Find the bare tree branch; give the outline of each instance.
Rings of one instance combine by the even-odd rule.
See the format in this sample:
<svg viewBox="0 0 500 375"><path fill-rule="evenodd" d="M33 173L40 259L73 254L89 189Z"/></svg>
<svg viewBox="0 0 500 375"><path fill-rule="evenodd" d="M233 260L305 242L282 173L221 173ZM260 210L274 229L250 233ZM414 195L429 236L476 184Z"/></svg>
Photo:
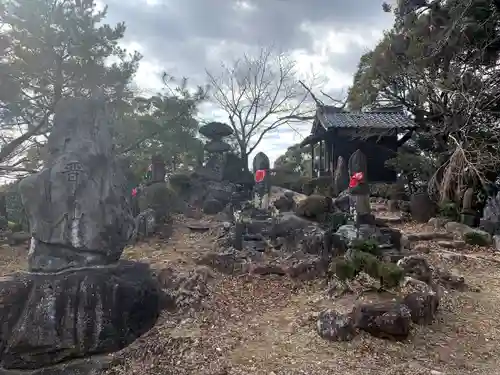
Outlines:
<svg viewBox="0 0 500 375"><path fill-rule="evenodd" d="M216 75L207 71L208 82L214 91L213 96L220 108L226 112L240 150L242 157L246 158L255 150L266 135L291 121L304 121L312 119L312 107L307 108L307 100L308 92L298 79L295 61L285 54L276 54L271 48L262 48L256 56L246 55L229 65L222 65L222 74Z"/></svg>

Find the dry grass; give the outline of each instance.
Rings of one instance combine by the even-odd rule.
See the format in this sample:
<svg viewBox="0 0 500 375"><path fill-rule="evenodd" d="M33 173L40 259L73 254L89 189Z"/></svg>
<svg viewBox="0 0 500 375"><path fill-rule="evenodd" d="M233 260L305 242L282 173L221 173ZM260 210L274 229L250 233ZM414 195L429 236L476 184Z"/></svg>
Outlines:
<svg viewBox="0 0 500 375"><path fill-rule="evenodd" d="M117 355L125 363L112 370L111 374L172 375L237 375L241 374L270 375L325 375L342 373L346 375L429 375L500 374L500 268L497 263L486 260L470 258L457 262L441 256L437 245L430 242L431 252L427 254L434 264L448 268L464 276L469 284L479 288L480 292L452 292L445 295L437 321L427 327L414 327L411 337L406 342L396 343L374 338L362 333L350 343L331 343L320 338L315 331L315 315L325 307L345 311L352 307L355 298L349 295L337 300L328 299L322 281L305 284L279 277L229 277L218 274L210 286L211 296L201 311L185 316L176 316L164 312L154 329ZM192 234L178 220L171 239L167 241L153 241L126 250L125 257L150 262L155 269L174 264L180 268L191 269L195 267L193 257L212 248L209 234ZM0 266L3 273L12 272L15 267L25 267L19 250L3 250L5 255ZM420 226L402 225L402 229L410 232L422 230ZM483 251L480 256L494 258L488 251ZM466 254L477 253L478 249L465 249Z"/></svg>

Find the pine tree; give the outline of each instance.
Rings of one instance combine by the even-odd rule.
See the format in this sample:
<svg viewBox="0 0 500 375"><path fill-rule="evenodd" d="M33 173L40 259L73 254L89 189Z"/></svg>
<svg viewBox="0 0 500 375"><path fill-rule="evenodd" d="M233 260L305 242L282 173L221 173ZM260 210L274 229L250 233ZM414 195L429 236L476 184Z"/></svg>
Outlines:
<svg viewBox="0 0 500 375"><path fill-rule="evenodd" d="M26 0L20 1L6 0L0 6L0 52L3 56L0 60L0 80L2 88L0 94L0 131L2 135L0 147L0 164L3 170L12 170L14 165L22 165L20 159L27 149L38 145L50 131L52 115L56 104L61 98L72 96L89 96L97 89L106 96L107 101L122 106L130 96L129 85L136 71L141 57L138 53L130 54L118 45L124 36L125 28L124 22L113 26L103 23L106 16L106 9L98 10L93 0Z"/></svg>

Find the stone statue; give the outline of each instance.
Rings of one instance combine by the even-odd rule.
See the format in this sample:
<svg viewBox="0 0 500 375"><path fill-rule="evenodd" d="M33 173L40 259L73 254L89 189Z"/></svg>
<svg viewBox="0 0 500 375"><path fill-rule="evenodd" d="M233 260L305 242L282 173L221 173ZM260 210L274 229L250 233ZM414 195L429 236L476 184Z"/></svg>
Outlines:
<svg viewBox="0 0 500 375"><path fill-rule="evenodd" d="M352 186L349 187L349 192L354 202L356 218L356 223L361 224L373 224L375 220L373 215L371 214L371 210L369 198L369 185L367 179L367 163L365 155L358 149L351 156L348 163L350 167L348 167L351 180L359 176L359 180Z"/></svg>
<svg viewBox="0 0 500 375"><path fill-rule="evenodd" d="M61 101L57 106L53 129L47 144L48 156L41 171L22 180L19 185L20 194L28 217L32 235L32 240L29 253L29 271L58 271L70 267L81 267L96 264L109 264L118 260L134 229L134 223L130 207L126 198L126 181L122 170L112 156L112 140L111 129L108 118L105 114L105 105L97 100L82 100L73 99Z"/></svg>
<svg viewBox="0 0 500 375"><path fill-rule="evenodd" d="M270 162L268 156L264 153L260 152L255 155L253 162L253 169L255 177L254 200L256 207L265 210L269 208L270 191L271 187L270 180Z"/></svg>
<svg viewBox="0 0 500 375"><path fill-rule="evenodd" d="M333 185L334 195L337 196L344 191L349 188L349 177L346 163L343 157L339 155L333 177Z"/></svg>

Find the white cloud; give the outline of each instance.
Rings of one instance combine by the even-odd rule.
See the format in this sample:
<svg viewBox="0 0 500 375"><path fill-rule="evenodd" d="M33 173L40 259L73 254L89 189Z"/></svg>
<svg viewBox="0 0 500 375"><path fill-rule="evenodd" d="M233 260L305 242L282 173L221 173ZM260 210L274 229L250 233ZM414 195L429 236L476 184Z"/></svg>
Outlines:
<svg viewBox="0 0 500 375"><path fill-rule="evenodd" d="M313 73L322 75L324 81L321 90L327 92L341 93L345 96L337 99L344 99L360 56L374 46L382 36L383 28L371 28L352 30L344 28L337 30L330 27L303 22L300 26L301 30L312 37L312 44L308 50L300 49L288 51L296 61L300 77L307 81ZM164 70L176 77L183 77L183 66L178 64L174 57L169 61L160 61L156 60L141 48L140 43L129 43L124 46L130 50L137 50L145 55L134 81L144 93L153 93L161 89L161 74ZM212 69L222 62L228 62L244 52L251 52L259 46L245 44L245 41L206 39L204 35L193 35L189 40L189 45L204 47L206 62ZM273 161L280 155L286 151L287 147L299 142L309 134L311 124L297 124L285 125L278 131L265 137L255 152L264 151ZM212 103L204 103L200 108L199 118L203 121L216 121L227 122L227 115ZM244 16L249 15L257 10L256 6L249 1L239 0L232 5ZM146 6L159 4L159 0L141 0ZM203 79L205 72L201 68L195 80ZM235 18L224 22L238 22ZM133 40L134 36L130 35L128 40Z"/></svg>

